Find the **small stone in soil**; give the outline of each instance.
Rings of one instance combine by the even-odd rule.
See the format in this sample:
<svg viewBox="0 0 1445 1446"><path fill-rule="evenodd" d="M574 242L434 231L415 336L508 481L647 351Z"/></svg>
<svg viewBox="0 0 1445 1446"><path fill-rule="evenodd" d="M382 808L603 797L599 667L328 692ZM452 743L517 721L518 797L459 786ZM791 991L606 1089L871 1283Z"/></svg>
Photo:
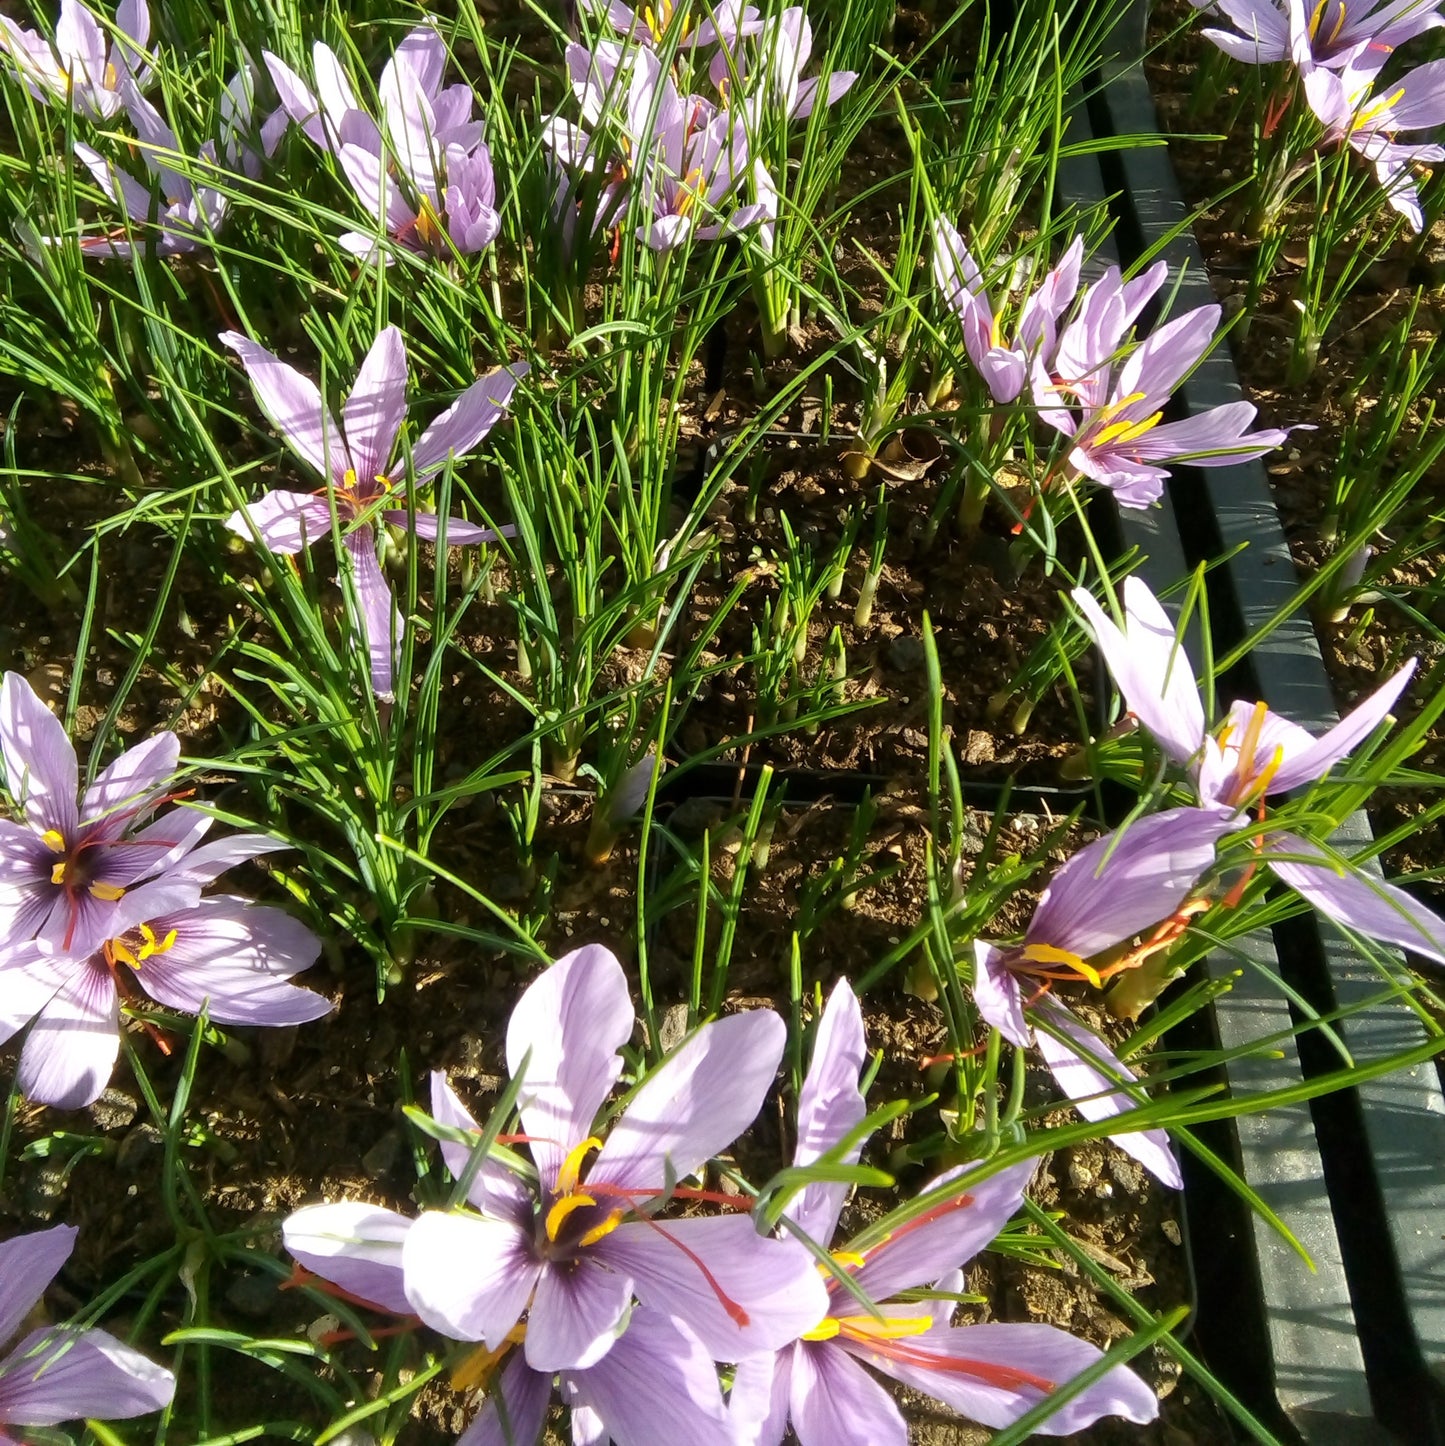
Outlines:
<svg viewBox="0 0 1445 1446"><path fill-rule="evenodd" d="M382 1178L393 1170L400 1159L403 1147L403 1141L399 1131L389 1129L362 1157L362 1166L368 1177L374 1180Z"/></svg>
<svg viewBox="0 0 1445 1446"><path fill-rule="evenodd" d="M274 1310L280 1298L278 1283L271 1275L249 1273L238 1276L228 1287L225 1297L228 1305L240 1315L248 1319L258 1321L266 1319Z"/></svg>
<svg viewBox="0 0 1445 1446"><path fill-rule="evenodd" d="M134 1122L138 1109L137 1099L116 1088L107 1088L91 1106L89 1112L96 1127L106 1131L124 1129Z"/></svg>
<svg viewBox="0 0 1445 1446"><path fill-rule="evenodd" d="M887 656L889 665L896 670L902 672L913 672L923 667L925 659L924 645L921 639L906 634L902 634L892 640L888 647Z"/></svg>

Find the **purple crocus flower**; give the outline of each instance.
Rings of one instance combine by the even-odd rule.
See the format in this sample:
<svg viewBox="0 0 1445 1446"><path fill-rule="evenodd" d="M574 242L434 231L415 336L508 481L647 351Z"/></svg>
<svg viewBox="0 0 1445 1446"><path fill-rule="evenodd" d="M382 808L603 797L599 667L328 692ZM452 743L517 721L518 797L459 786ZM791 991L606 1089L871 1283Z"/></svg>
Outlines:
<svg viewBox="0 0 1445 1446"><path fill-rule="evenodd" d="M615 31L626 40L652 46L660 44L679 11L683 12L677 45L679 49L699 48L710 44L731 42L741 35L755 34L764 25L758 9L739 0L717 0L716 5L697 0L659 0L635 10L620 0L582 0L583 8L599 18L605 18ZM696 25L687 13L689 7L705 17Z"/></svg>
<svg viewBox="0 0 1445 1446"><path fill-rule="evenodd" d="M1041 418L1070 439L1068 470L1108 486L1122 506L1146 508L1161 496L1169 464L1188 461L1197 466L1221 466L1262 456L1286 439L1288 428L1246 432L1257 412L1248 402L1228 403L1175 422L1160 423L1174 390L1211 348L1222 313L1218 304L1197 308L1163 325L1129 353L1115 371L1113 359L1143 306L1163 282L1168 268L1161 262L1133 282L1123 283L1115 267L1085 292L1051 359L1036 352L1032 370L1033 396Z"/></svg>
<svg viewBox="0 0 1445 1446"><path fill-rule="evenodd" d="M1445 123L1445 63L1445 59L1422 65L1376 90L1377 70L1350 65L1338 72L1321 68L1309 71L1302 77L1307 102L1326 129L1327 139L1348 146L1371 164L1392 208L1405 217L1417 234L1425 225L1412 168L1445 160L1445 147L1432 143L1409 143L1396 140L1398 132L1432 129Z"/></svg>
<svg viewBox="0 0 1445 1446"><path fill-rule="evenodd" d="M1091 1030L1049 992L1055 981L1081 980L1098 986L1105 975L1086 961L1167 920L1168 925L1142 947L1148 952L1177 937L1191 893L1214 862L1217 841L1237 826L1230 816L1194 808L1176 808L1137 820L1121 832L1095 840L1070 858L1056 873L1041 897L1021 944L1009 946L976 939L973 994L981 1016L1019 1049L1034 1041L1060 1087L1085 1119L1099 1122L1134 1108L1136 1101L1115 1083L1135 1076ZM1166 1185L1181 1189L1182 1179L1163 1130L1143 1130L1109 1137ZM1028 1005L1048 1027L1032 1030L1023 1011ZM1108 972L1117 972L1127 964L1119 960Z"/></svg>
<svg viewBox="0 0 1445 1446"><path fill-rule="evenodd" d="M641 1084L602 1141L591 1128L622 1068L620 1050L633 1032L634 1015L621 965L605 948L592 945L562 958L529 987L511 1016L507 1037L507 1064L514 1077L526 1069L518 1109L539 1177L536 1191L492 1161L484 1162L468 1198L476 1213L425 1212L407 1234L402 1251L407 1299L425 1322L455 1339L481 1341L496 1351L525 1319L526 1364L544 1374L593 1366L616 1346L634 1296L650 1309L681 1318L713 1358L729 1361L793 1338L823 1315L824 1293L810 1256L797 1242L761 1239L747 1213L654 1219L656 1210L753 1120L773 1079L786 1036L781 1020L770 1011L754 1010L706 1024ZM434 1082L433 1109L439 1119L467 1130L476 1126L440 1080ZM454 1173L464 1168L466 1149L443 1146Z"/></svg>
<svg viewBox="0 0 1445 1446"><path fill-rule="evenodd" d="M771 113L791 121L808 119L818 102L821 78L801 78L812 52L813 32L803 8L792 5L764 24L750 44L723 43L709 65L709 78L725 98L734 82L748 95L747 112L753 128L760 127ZM835 104L856 82L857 72L830 72L822 89L825 109Z"/></svg>
<svg viewBox="0 0 1445 1446"><path fill-rule="evenodd" d="M149 38L150 18L146 0L121 0L115 18L116 39L107 46L107 34L91 11L78 0L62 0L53 43L34 31L23 29L7 16L0 16L0 49L8 53L23 84L38 101L68 105L93 122L100 123L113 119L124 106L123 89L128 82L140 87L148 82L151 71L142 59Z"/></svg>
<svg viewBox="0 0 1445 1446"><path fill-rule="evenodd" d="M1248 64L1269 64L1293 58L1302 70L1313 64L1337 69L1352 64L1378 69L1398 45L1444 23L1436 0L1316 0L1311 5L1301 0L1194 0L1195 6L1228 20L1235 30L1207 28L1201 33L1229 56Z"/></svg>
<svg viewBox="0 0 1445 1446"><path fill-rule="evenodd" d="M960 319L967 354L997 403L1011 404L1022 392L1034 354L1051 354L1056 343L1058 319L1075 299L1083 257L1083 238L1076 236L1058 266L1048 272L1039 288L1024 301L1013 343L1004 344L1000 321L984 289L980 270L957 230L942 216L933 222L933 274L944 300Z"/></svg>
<svg viewBox="0 0 1445 1446"><path fill-rule="evenodd" d="M244 335L225 331L219 339L239 355L264 411L296 455L327 480L326 487L311 493L278 490L232 514L225 525L242 536L258 536L273 553L293 555L330 533L334 509L352 565L369 655L373 689L383 701L392 698L394 642L399 643L405 627L377 558L375 521L408 528L429 541L438 539L443 520L421 511L412 518L405 507L408 482L392 475L404 463L396 445L406 414L407 365L401 331L388 325L372 345L343 408L344 432L332 417L313 382ZM439 474L449 458L465 456L501 418L527 365L518 363L496 369L472 385L426 429L410 450L412 485L424 484ZM467 546L496 539L494 533L455 517L445 520L447 542Z"/></svg>
<svg viewBox="0 0 1445 1446"><path fill-rule="evenodd" d="M1384 719L1415 671L1413 659L1327 732L1318 738L1269 710L1264 703L1234 702L1222 727L1210 735L1191 666L1162 607L1141 580L1131 577L1124 581L1125 623L1119 628L1084 589L1072 593L1131 714L1142 723L1170 759L1189 770L1204 809L1235 822L1240 812L1258 805L1262 812L1267 797L1316 782L1369 736ZM1445 962L1445 922L1400 889L1346 867L1311 841L1289 832L1274 831L1262 839L1262 857L1274 874L1324 915L1356 932Z"/></svg>
<svg viewBox="0 0 1445 1446"><path fill-rule="evenodd" d="M162 732L126 752L105 767L80 798L76 753L63 727L20 674L6 673L0 689L0 747L12 800L23 811L24 822L0 820L0 947L38 939L50 950L86 957L112 935L124 897L141 883L173 876L210 827L211 819L199 810L162 807L174 797L164 789L176 770L180 744L174 732Z"/></svg>
<svg viewBox="0 0 1445 1446"><path fill-rule="evenodd" d="M866 1245L849 1242L832 1254L837 1266L878 1307L879 1315L868 1313L834 1275L828 1281L829 1311L822 1322L778 1351L745 1359L737 1367L729 1403L741 1446L779 1446L790 1421L801 1446L908 1446L908 1426L888 1393L862 1368L865 1364L987 1426L1002 1427L1018 1419L1061 1385L1101 1359L1099 1349L1051 1326L1027 1324L950 1325L954 1305L944 1300L905 1301L894 1298L904 1292L936 1285L941 1294L962 1291L961 1267L992 1240L1020 1207L1035 1162L1028 1161L976 1182L957 1169L929 1184L928 1195L955 1185L937 1204ZM838 983L820 1022L811 1065L799 1100L797 1166L810 1165L856 1130L866 1111L857 1083L866 1053L860 1009L846 982ZM1067 1435L1110 1413L1141 1424L1155 1419L1159 1407L1152 1391L1130 1370L1119 1366L1068 1402L1039 1430ZM832 1240L847 1190L843 1184L818 1182L808 1186L789 1209L788 1218L820 1244Z"/></svg>
<svg viewBox="0 0 1445 1446"><path fill-rule="evenodd" d="M34 1017L21 1054L17 1082L22 1093L32 1101L72 1110L92 1103L109 1083L119 1048L119 1005L123 998L146 996L162 1005L229 1024L278 1026L314 1021L333 1008L326 998L286 982L314 962L321 948L316 935L285 912L226 895L198 899L199 887L233 864L284 845L259 835L238 835L194 851L172 875L128 892L110 925L113 934L89 957L49 952L37 943L15 946L0 957L0 1044Z"/></svg>
<svg viewBox="0 0 1445 1446"><path fill-rule="evenodd" d="M101 1329L41 1328L21 1337L0 1362L0 1444L16 1446L28 1428L52 1427L65 1422L90 1418L108 1420L139 1416L168 1406L176 1388L174 1375ZM16 1334L72 1252L78 1232L73 1227L60 1225L0 1243L0 1346Z"/></svg>

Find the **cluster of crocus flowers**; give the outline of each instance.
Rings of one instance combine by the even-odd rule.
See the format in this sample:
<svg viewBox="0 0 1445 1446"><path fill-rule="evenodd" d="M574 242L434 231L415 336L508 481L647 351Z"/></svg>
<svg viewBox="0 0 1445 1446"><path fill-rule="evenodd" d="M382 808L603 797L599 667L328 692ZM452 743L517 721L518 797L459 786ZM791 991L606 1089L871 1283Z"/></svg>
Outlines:
<svg viewBox="0 0 1445 1446"><path fill-rule="evenodd" d="M0 746L10 793L24 822L0 821L0 1044L30 1024L20 1056L18 1087L31 1100L70 1109L94 1102L109 1081L120 1046L120 1001L145 996L167 1007L237 1024L282 1025L314 1020L331 1010L327 999L288 982L316 960L321 942L285 912L228 896L202 897L202 890L227 869L283 846L268 836L242 833L202 844L212 819L200 810L168 806L176 796L166 790L179 762L179 739L167 731L120 755L79 795L77 756L62 726L23 678L10 672L0 687Z"/></svg>
<svg viewBox="0 0 1445 1446"><path fill-rule="evenodd" d="M432 26L421 26L406 35L383 70L378 89L380 123L361 107L337 54L320 41L313 48L314 90L280 59L269 52L263 55L286 111L315 145L334 155L365 212L392 243L420 256L443 258L476 253L491 244L499 229L492 165L480 121L472 119L473 92L464 84L442 86L447 56L444 40ZM367 261L378 254L377 233L350 231L340 238L341 246Z"/></svg>
<svg viewBox="0 0 1445 1446"><path fill-rule="evenodd" d="M42 102L67 106L96 124L112 120L127 106L126 87L144 88L152 73L144 57L150 33L150 17L146 0L120 0L110 38L94 14L79 0L62 0L53 40L21 27L8 16L0 16L0 46L31 95Z"/></svg>
<svg viewBox="0 0 1445 1446"><path fill-rule="evenodd" d="M334 518L352 570L374 691L383 700L392 699L394 657L405 627L378 559L376 525L383 522L412 531L416 536L462 546L496 539L493 532L462 520L413 510L408 489L431 482L453 458L465 456L505 414L513 392L527 368L521 363L496 369L467 388L404 453L397 445L406 416L407 361L401 331L392 325L382 329L364 361L342 411L344 426L339 426L312 381L243 334L223 332L219 339L239 356L264 411L294 453L324 480L321 489L309 492L276 490L232 514L226 525L241 536L257 538L276 554L295 554L331 533Z"/></svg>
<svg viewBox="0 0 1445 1446"><path fill-rule="evenodd" d="M171 1402L176 1386L174 1375L100 1328L41 1327L17 1338L0 1360L0 1442L9 1443L29 1439L29 1433L80 1419L109 1420L139 1416L163 1409ZM74 1249L77 1232L72 1226L59 1225L47 1230L17 1237L0 1245L0 1349L15 1338Z"/></svg>
<svg viewBox="0 0 1445 1446"><path fill-rule="evenodd" d="M942 218L934 225L934 278L947 306L959 316L967 352L996 402L1013 402L1026 391L1036 417L1066 438L1067 450L1060 472L1066 482L1086 478L1108 488L1122 506L1144 509L1160 498L1172 465L1219 466L1260 457L1285 440L1287 429L1249 430L1257 411L1249 402L1228 403L1173 422L1163 420L1175 389L1213 347L1222 313L1218 304L1196 308L1156 327L1141 343L1129 344L1138 317L1167 280L1167 264L1160 262L1135 279L1125 282L1118 267L1110 267L1097 282L1077 293L1082 247L1077 237L1060 263L1023 302L1013 339L1006 342L997 309L985 291L981 271L956 229Z"/></svg>
<svg viewBox="0 0 1445 1446"><path fill-rule="evenodd" d="M1396 47L1445 22L1439 11L1439 0L1309 0L1191 0L1196 8L1228 21L1235 29L1205 28L1202 33L1223 52L1247 64L1269 64L1294 59L1303 69L1311 65L1341 69L1354 64L1379 69Z"/></svg>
<svg viewBox="0 0 1445 1446"><path fill-rule="evenodd" d="M1114 622L1084 589L1072 594L1131 714L1148 732L1168 759L1185 770L1199 800L1199 815L1227 819L1234 830L1245 829L1249 810L1266 820L1268 798L1313 784L1369 737L1384 720L1416 669L1413 659L1320 738L1270 711L1263 702L1236 701L1215 731L1210 732L1190 664L1166 613L1141 579L1128 578L1123 586L1124 618L1122 626ZM1257 835L1258 858L1281 880L1325 916L1357 933L1445 962L1445 922L1398 887L1367 876L1305 837L1279 828L1264 828Z"/></svg>

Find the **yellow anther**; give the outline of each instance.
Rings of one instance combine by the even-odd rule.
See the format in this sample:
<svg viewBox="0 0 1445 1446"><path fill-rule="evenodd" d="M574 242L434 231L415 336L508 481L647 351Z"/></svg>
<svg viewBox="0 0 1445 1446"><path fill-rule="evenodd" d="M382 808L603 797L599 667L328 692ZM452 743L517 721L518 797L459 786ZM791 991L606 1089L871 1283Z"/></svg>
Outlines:
<svg viewBox="0 0 1445 1446"><path fill-rule="evenodd" d="M66 851L66 843L64 837L59 830L49 829L41 835L42 842L53 852L62 853Z"/></svg>
<svg viewBox="0 0 1445 1446"><path fill-rule="evenodd" d="M139 959L144 960L158 954L164 954L172 948L178 936L178 931L172 927L163 938L159 940L149 924L141 924L142 943L139 952Z"/></svg>
<svg viewBox="0 0 1445 1446"><path fill-rule="evenodd" d="M850 1251L841 1250L831 1252L833 1260L841 1265L853 1268L862 1268L866 1261L862 1254Z"/></svg>
<svg viewBox="0 0 1445 1446"><path fill-rule="evenodd" d="M802 1335L801 1339L811 1341L822 1341L834 1338L840 1333L841 1327L840 1323L836 1318L826 1317L816 1327Z"/></svg>
<svg viewBox="0 0 1445 1446"><path fill-rule="evenodd" d="M1347 18L1347 14L1343 0L1340 0L1338 15L1335 23L1328 38L1328 42L1332 44L1338 39Z"/></svg>
<svg viewBox="0 0 1445 1446"><path fill-rule="evenodd" d="M114 63L106 63L103 79L103 85L105 89L115 91L118 87L118 73Z"/></svg>
<svg viewBox="0 0 1445 1446"><path fill-rule="evenodd" d="M559 1169L556 1184L556 1190L559 1195L566 1195L576 1190L579 1181L582 1165L588 1154L601 1148L602 1142L598 1137L593 1136L587 1138L567 1153Z"/></svg>
<svg viewBox="0 0 1445 1446"><path fill-rule="evenodd" d="M54 865L52 869L51 879L51 883L58 886L64 884L68 865L66 861L62 860Z"/></svg>
<svg viewBox="0 0 1445 1446"><path fill-rule="evenodd" d="M838 1323L839 1329L854 1338L878 1340L893 1340L919 1335L929 1330L933 1325L932 1317L925 1315L877 1319L867 1316L843 1318Z"/></svg>
<svg viewBox="0 0 1445 1446"><path fill-rule="evenodd" d="M141 963L126 944L120 939L110 940L109 951L113 958L127 965L133 969L139 969Z"/></svg>
<svg viewBox="0 0 1445 1446"><path fill-rule="evenodd" d="M1148 418L1138 421L1120 421L1112 423L1096 434L1091 443L1096 446L1105 446L1112 442L1125 443L1136 440L1156 426L1162 417L1162 411L1157 411Z"/></svg>
<svg viewBox="0 0 1445 1446"><path fill-rule="evenodd" d="M674 213L680 217L685 217L698 199L697 187L701 182L703 173L701 167L694 167L680 183L679 194L674 207Z"/></svg>
<svg viewBox="0 0 1445 1446"><path fill-rule="evenodd" d="M584 1233L580 1239L579 1244L583 1247L588 1247L596 1243L614 1231L623 1221L625 1211L618 1209L613 1211L601 1222Z"/></svg>
<svg viewBox="0 0 1445 1446"><path fill-rule="evenodd" d="M1308 29L1309 38L1313 40L1316 36L1325 10L1330 0L1318 0L1309 20ZM1343 5L1341 8L1343 20Z"/></svg>
<svg viewBox="0 0 1445 1446"><path fill-rule="evenodd" d="M546 1235L549 1240L555 1241L563 1225L569 1216L579 1208L596 1204L595 1198L578 1192L568 1194L555 1201L548 1211L545 1222Z"/></svg>
<svg viewBox="0 0 1445 1446"><path fill-rule="evenodd" d="M524 1339L525 1326L519 1323L508 1334L497 1350L490 1350L483 1344L479 1345L460 1362L451 1373L451 1385L456 1391L466 1392L486 1386L496 1368L509 1350Z"/></svg>
<svg viewBox="0 0 1445 1446"><path fill-rule="evenodd" d="M354 493L358 484L358 479L357 474L354 468L347 468L343 477L343 489L349 493Z"/></svg>
<svg viewBox="0 0 1445 1446"><path fill-rule="evenodd" d="M1359 130L1371 124L1378 116L1392 108L1403 98L1406 92L1404 87L1400 87L1390 95L1361 110L1352 121L1352 129Z"/></svg>
<svg viewBox="0 0 1445 1446"><path fill-rule="evenodd" d="M1058 965L1074 971L1097 988L1103 984L1100 975L1077 953L1046 944L1032 943L1024 946L1020 954L1025 962L1047 965Z"/></svg>
<svg viewBox="0 0 1445 1446"><path fill-rule="evenodd" d="M1267 704L1260 700L1255 706L1241 739L1236 767L1236 775L1241 787L1246 786L1254 777L1254 761L1265 720L1268 714Z"/></svg>
<svg viewBox="0 0 1445 1446"><path fill-rule="evenodd" d="M116 902L124 896L126 890L118 886L101 882L90 884L88 891L93 898L105 902Z"/></svg>
<svg viewBox="0 0 1445 1446"><path fill-rule="evenodd" d="M443 234L443 230L439 215L429 200L423 196L420 201L415 230L418 237L429 247L435 247Z"/></svg>

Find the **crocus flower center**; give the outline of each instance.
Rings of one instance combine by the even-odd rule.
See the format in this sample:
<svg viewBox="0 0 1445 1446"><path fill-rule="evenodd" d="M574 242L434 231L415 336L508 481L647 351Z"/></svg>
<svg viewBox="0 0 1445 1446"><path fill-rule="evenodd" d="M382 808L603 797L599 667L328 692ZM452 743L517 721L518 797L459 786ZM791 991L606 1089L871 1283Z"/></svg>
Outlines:
<svg viewBox="0 0 1445 1446"><path fill-rule="evenodd" d="M1392 109L1405 96L1405 89L1402 85L1389 95L1359 110L1353 117L1350 123L1352 132L1375 128L1375 122Z"/></svg>
<svg viewBox="0 0 1445 1446"><path fill-rule="evenodd" d="M674 213L680 217L686 217L697 202L703 174L701 166L691 169L680 183L673 207Z"/></svg>
<svg viewBox="0 0 1445 1446"><path fill-rule="evenodd" d="M117 963L122 963L139 972L144 961L156 955L167 953L176 943L178 931L172 927L163 937L158 937L149 924L141 924L137 930L133 930L124 935L106 941L102 948L107 964L113 969Z"/></svg>
<svg viewBox="0 0 1445 1446"><path fill-rule="evenodd" d="M1310 19L1308 27L1308 34L1312 43L1317 39L1324 17L1329 8L1331 0L1318 0ZM1336 17L1325 42L1327 46L1333 45L1340 35L1347 18L1347 12L1343 0L1335 0L1337 11Z"/></svg>
<svg viewBox="0 0 1445 1446"><path fill-rule="evenodd" d="M1138 420L1128 419L1114 420L1121 411L1145 399L1146 393L1135 392L1102 408L1096 419L1089 445L1100 448L1111 445L1121 446L1140 438L1157 425L1162 416L1162 411L1157 411L1145 418Z"/></svg>
<svg viewBox="0 0 1445 1446"><path fill-rule="evenodd" d="M537 1242L542 1253L553 1258L573 1258L577 1252L593 1245L610 1233L622 1222L626 1210L618 1208L599 1215L597 1197L580 1186L582 1166L590 1152L601 1148L602 1142L596 1137L589 1137L569 1151L559 1169L554 1197L543 1218L544 1240Z"/></svg>
<svg viewBox="0 0 1445 1446"><path fill-rule="evenodd" d="M84 857L85 841L70 845L59 830L51 829L41 835L42 842L53 852L61 856L52 866L50 881L52 885L63 888L72 896L82 889L87 890L91 896L103 902L114 902L123 897L125 890L117 885L91 879L90 874L97 856Z"/></svg>
<svg viewBox="0 0 1445 1446"><path fill-rule="evenodd" d="M676 8L674 0L659 0L658 6L644 6L640 13L643 20L655 43L660 42L672 19ZM685 22L679 37L680 41L685 39L692 28L690 23Z"/></svg>
<svg viewBox="0 0 1445 1446"><path fill-rule="evenodd" d="M1265 795L1284 760L1283 746L1277 746L1265 762L1258 762L1260 740L1269 709L1265 702L1256 703L1236 748L1237 754L1232 778L1226 793L1225 801L1237 807L1244 807ZM1225 722L1216 739L1222 751L1236 746L1231 741L1233 722Z"/></svg>

